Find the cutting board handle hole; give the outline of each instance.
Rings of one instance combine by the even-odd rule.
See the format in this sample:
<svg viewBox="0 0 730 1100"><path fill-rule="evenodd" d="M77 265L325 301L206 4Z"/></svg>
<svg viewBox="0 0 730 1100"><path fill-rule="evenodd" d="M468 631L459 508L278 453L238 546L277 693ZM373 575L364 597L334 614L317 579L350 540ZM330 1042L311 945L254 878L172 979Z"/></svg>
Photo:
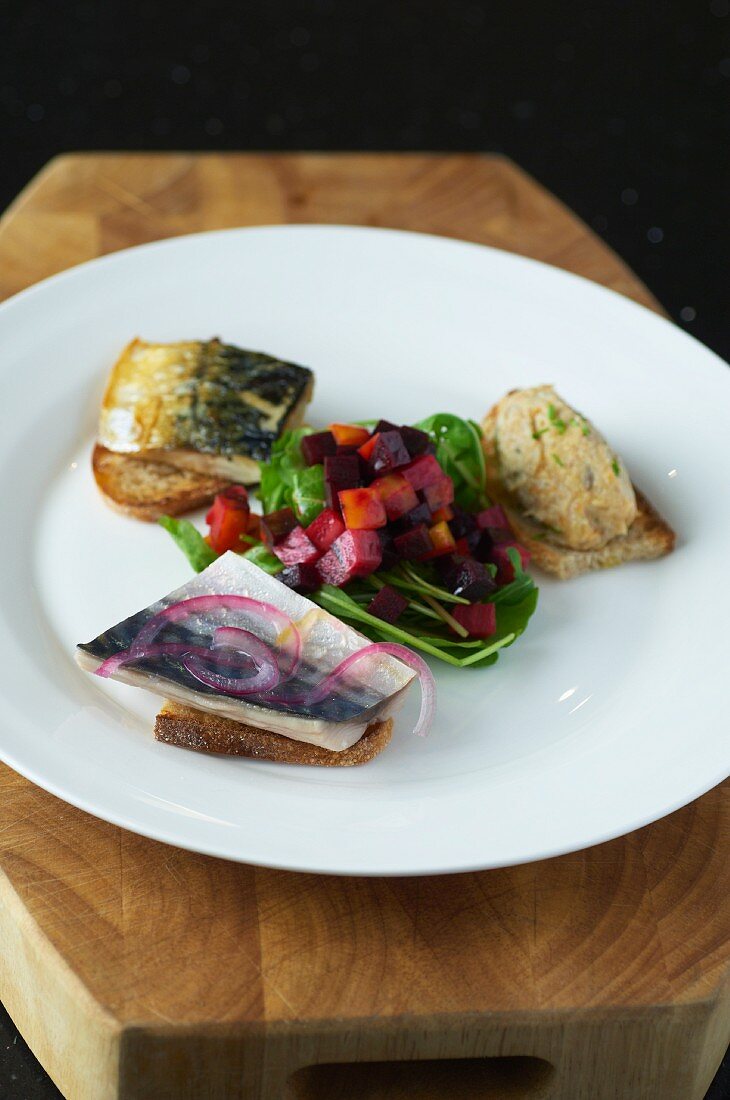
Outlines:
<svg viewBox="0 0 730 1100"><path fill-rule="evenodd" d="M324 1064L302 1067L289 1078L286 1100L367 1100L402 1100L406 1096L411 1100L443 1100L457 1097L461 1100L548 1100L555 1075L555 1068L544 1060L532 1057L493 1057Z"/></svg>

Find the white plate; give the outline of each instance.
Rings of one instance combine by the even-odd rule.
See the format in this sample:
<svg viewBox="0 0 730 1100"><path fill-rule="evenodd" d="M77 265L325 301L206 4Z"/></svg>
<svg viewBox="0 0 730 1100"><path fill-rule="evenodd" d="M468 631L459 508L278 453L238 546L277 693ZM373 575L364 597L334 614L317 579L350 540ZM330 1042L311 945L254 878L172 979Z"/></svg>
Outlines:
<svg viewBox="0 0 730 1100"><path fill-rule="evenodd" d="M639 827L688 802L722 780L729 769L727 716L730 374L712 353L660 317L587 281L508 253L427 236L340 227L277 227L205 234L145 246L86 264L27 291L0 308L2 392L0 483L5 518L0 559L0 651L2 655L0 757L34 782L93 814L150 837L227 858L306 871L380 875L448 872L520 863L578 849ZM443 409L477 418L509 388L550 381L608 435L639 484L680 533L672 556L559 583L542 579L540 605L526 635L487 670L438 669L438 720L426 742L408 735L415 697L386 752L362 769L308 769L202 756L157 744L150 734L156 699L121 685L101 684L74 667L72 647L187 580L188 564L161 529L116 516L98 500L88 465L103 380L122 346L134 334L160 341L211 336L291 358L316 369L313 421L383 416L404 422Z"/></svg>

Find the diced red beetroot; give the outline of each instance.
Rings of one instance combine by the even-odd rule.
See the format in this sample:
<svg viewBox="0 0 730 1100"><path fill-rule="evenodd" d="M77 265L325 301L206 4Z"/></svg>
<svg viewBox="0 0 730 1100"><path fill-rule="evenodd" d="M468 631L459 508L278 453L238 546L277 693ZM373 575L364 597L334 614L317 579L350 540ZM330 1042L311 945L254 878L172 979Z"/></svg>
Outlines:
<svg viewBox="0 0 730 1100"><path fill-rule="evenodd" d="M354 425L334 423L330 425L330 430L338 445L354 445L357 447L366 442L370 435L370 431L363 427Z"/></svg>
<svg viewBox="0 0 730 1100"><path fill-rule="evenodd" d="M496 590L497 584L483 564L477 562L471 558L455 555L450 559L445 559L444 564L437 563L437 567L443 583L446 588L455 595L460 596L471 601L479 600L488 596Z"/></svg>
<svg viewBox="0 0 730 1100"><path fill-rule="evenodd" d="M345 524L348 529L358 529L373 530L380 527L384 527L387 522L386 509L377 493L371 488L356 488L341 491L338 495L340 507Z"/></svg>
<svg viewBox="0 0 730 1100"><path fill-rule="evenodd" d="M399 519L393 522L392 527L394 535L403 533L414 528L420 524L425 524L428 526L431 522L431 515L430 510L425 502L419 502L417 505Z"/></svg>
<svg viewBox="0 0 730 1100"><path fill-rule="evenodd" d="M285 565L306 564L314 562L321 556L321 552L309 538L302 526L298 526L273 546L273 552Z"/></svg>
<svg viewBox="0 0 730 1100"><path fill-rule="evenodd" d="M369 613L389 623L394 623L408 606L408 600L400 593L389 585L385 585L375 596L366 609Z"/></svg>
<svg viewBox="0 0 730 1100"><path fill-rule="evenodd" d="M325 508L305 529L309 538L320 551L325 552L345 529L345 524L332 508Z"/></svg>
<svg viewBox="0 0 730 1100"><path fill-rule="evenodd" d="M523 570L527 568L531 556L525 547L514 541L496 543L493 547L491 557L492 562L497 565L497 580L499 584L506 584L515 579L515 571L507 552L511 547L519 553Z"/></svg>
<svg viewBox="0 0 730 1100"><path fill-rule="evenodd" d="M494 505L484 510L483 510L476 515L476 520L478 527L482 529L488 528L503 529L510 532L509 522L503 508L499 505Z"/></svg>
<svg viewBox="0 0 730 1100"><path fill-rule="evenodd" d="M466 605L461 604L451 608L451 614L468 632L471 637L478 638L488 638L496 633L496 609L494 604L484 604L477 603Z"/></svg>
<svg viewBox="0 0 730 1100"><path fill-rule="evenodd" d="M388 519L393 520L397 519L417 506L419 502L415 491L407 479L400 473L395 473L379 478L372 482L370 488L377 492L385 507Z"/></svg>
<svg viewBox="0 0 730 1100"><path fill-rule="evenodd" d="M339 506L338 493L343 490L357 487L361 484L360 459L355 453L351 455L343 455L327 456L324 461L325 492L328 505L339 513Z"/></svg>
<svg viewBox="0 0 730 1100"><path fill-rule="evenodd" d="M380 419L373 430L376 433L388 431L395 431L399 430L398 426L384 419Z"/></svg>
<svg viewBox="0 0 730 1100"><path fill-rule="evenodd" d="M465 537L478 530L476 518L473 513L466 511L454 502L451 506L453 513L453 517L450 523L452 532L457 539Z"/></svg>
<svg viewBox="0 0 730 1100"><path fill-rule="evenodd" d="M293 530L298 526L298 520L292 509L287 507L261 517L260 526L262 539L270 546L274 546L281 541Z"/></svg>
<svg viewBox="0 0 730 1100"><path fill-rule="evenodd" d="M308 594L314 592L321 584L316 565L301 563L287 566L276 575L277 579L292 589L302 594Z"/></svg>
<svg viewBox="0 0 730 1100"><path fill-rule="evenodd" d="M427 433L415 428L408 426L401 426L400 430L403 441L411 457L415 458L427 452L430 442L430 438Z"/></svg>
<svg viewBox="0 0 730 1100"><path fill-rule="evenodd" d="M449 505L454 499L454 488L452 479L446 475L442 475L441 479L437 481L426 485L420 491L432 512Z"/></svg>
<svg viewBox="0 0 730 1100"><path fill-rule="evenodd" d="M426 524L422 523L394 538L394 547L400 558L410 560L422 560L428 557L433 547Z"/></svg>
<svg viewBox="0 0 730 1100"><path fill-rule="evenodd" d="M320 464L324 462L325 457L335 455L337 444L334 437L330 431L322 431L302 437L301 450L305 463L309 466Z"/></svg>
<svg viewBox="0 0 730 1100"><path fill-rule="evenodd" d="M469 543L466 537L463 537L456 540L455 547L455 551L458 555L468 557L471 553Z"/></svg>
<svg viewBox="0 0 730 1100"><path fill-rule="evenodd" d="M382 555L381 563L381 567L385 569L391 568L399 562L399 558L394 546L392 530L388 526L378 529L377 533L380 539Z"/></svg>
<svg viewBox="0 0 730 1100"><path fill-rule="evenodd" d="M252 512L249 516L247 526L247 534L250 535L256 539L262 539L261 530L261 516Z"/></svg>
<svg viewBox="0 0 730 1100"><path fill-rule="evenodd" d="M332 545L330 549L318 562L316 567L322 582L337 586L341 586L356 576L365 576L377 569L381 561L381 545L377 532L365 530L346 530Z"/></svg>
<svg viewBox="0 0 730 1100"><path fill-rule="evenodd" d="M433 558L453 553L455 549L455 541L448 525L447 521L442 521L432 525L429 529L429 535L432 545L432 549L428 557Z"/></svg>
<svg viewBox="0 0 730 1100"><path fill-rule="evenodd" d="M404 467L401 471L415 489L419 490L444 478L444 472L434 455L425 454L417 458L408 465Z"/></svg>
<svg viewBox="0 0 730 1100"><path fill-rule="evenodd" d="M490 531L485 529L479 533L479 537L472 549L471 553L475 560L484 563L492 560L492 555L494 544L494 540Z"/></svg>
<svg viewBox="0 0 730 1100"><path fill-rule="evenodd" d="M376 432L364 443L356 450L363 460L368 461L370 457L378 439L378 433Z"/></svg>
<svg viewBox="0 0 730 1100"><path fill-rule="evenodd" d="M369 468L373 476L383 475L406 465L410 462L410 456L404 444L399 431L378 432L378 437L368 461Z"/></svg>
<svg viewBox="0 0 730 1100"><path fill-rule="evenodd" d="M357 455L358 451L358 448L356 444L338 444L336 448L336 455Z"/></svg>

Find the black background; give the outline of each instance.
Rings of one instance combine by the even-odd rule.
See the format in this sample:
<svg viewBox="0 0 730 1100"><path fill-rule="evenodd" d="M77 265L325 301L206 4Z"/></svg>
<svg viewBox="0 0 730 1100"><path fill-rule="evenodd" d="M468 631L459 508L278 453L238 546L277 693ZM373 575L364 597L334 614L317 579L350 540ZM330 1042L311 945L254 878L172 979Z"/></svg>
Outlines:
<svg viewBox="0 0 730 1100"><path fill-rule="evenodd" d="M730 327L727 323L730 76L730 0L551 2L279 0L123 4L117 0L81 0L77 3L0 0L0 209L51 156L61 151L91 149L436 150L504 151L574 210L625 258L679 323L726 358L730 358ZM0 1013L0 1098L57 1096ZM712 1100L730 1094L717 1085Z"/></svg>

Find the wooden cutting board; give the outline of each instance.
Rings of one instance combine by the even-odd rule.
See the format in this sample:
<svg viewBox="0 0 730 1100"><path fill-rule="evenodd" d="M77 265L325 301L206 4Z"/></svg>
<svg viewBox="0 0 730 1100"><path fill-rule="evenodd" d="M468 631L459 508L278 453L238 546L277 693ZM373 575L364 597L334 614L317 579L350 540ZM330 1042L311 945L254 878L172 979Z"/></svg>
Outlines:
<svg viewBox="0 0 730 1100"><path fill-rule="evenodd" d="M717 789L661 822L598 848L529 866L439 878L374 880L309 876L235 865L152 842L87 816L0 766L0 997L39 1059L68 1098L87 1100L166 1098L272 1100L399 1100L545 1098L560 1100L700 1100L710 1082L730 1035L727 787ZM24 190L0 223L0 297L101 253L166 236L228 226L282 222L341 222L409 228L492 244L582 273L656 309L658 305L622 262L551 196L512 164L498 157L397 155L176 155L68 155L55 160Z"/></svg>

